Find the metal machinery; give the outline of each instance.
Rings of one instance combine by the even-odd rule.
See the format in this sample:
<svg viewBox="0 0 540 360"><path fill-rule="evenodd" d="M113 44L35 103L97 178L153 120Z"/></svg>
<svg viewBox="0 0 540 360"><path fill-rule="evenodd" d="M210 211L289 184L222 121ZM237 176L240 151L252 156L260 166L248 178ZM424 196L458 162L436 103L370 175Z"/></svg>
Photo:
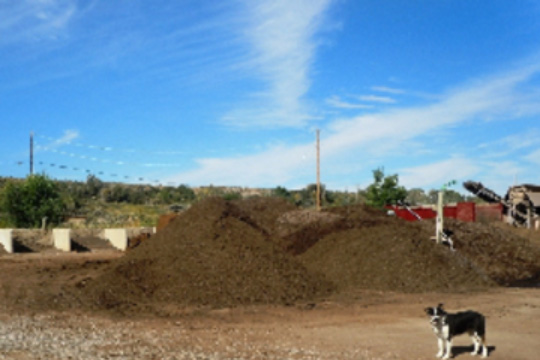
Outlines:
<svg viewBox="0 0 540 360"><path fill-rule="evenodd" d="M516 226L531 228L532 227L538 227L540 222L540 186L527 184L513 186L509 188L507 194L503 197L497 194L493 191L485 187L479 182L468 181L462 184L466 189L483 200L489 203L501 203L503 206L503 213L508 223L512 224Z"/></svg>

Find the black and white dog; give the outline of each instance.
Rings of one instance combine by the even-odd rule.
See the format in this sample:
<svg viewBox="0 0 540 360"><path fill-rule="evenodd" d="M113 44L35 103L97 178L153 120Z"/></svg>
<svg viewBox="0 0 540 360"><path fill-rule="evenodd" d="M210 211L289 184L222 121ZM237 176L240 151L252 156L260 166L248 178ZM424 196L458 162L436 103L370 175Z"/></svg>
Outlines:
<svg viewBox="0 0 540 360"><path fill-rule="evenodd" d="M488 350L485 341L485 317L480 313L473 311L465 311L452 314L446 312L443 308L443 304L440 304L436 307L431 307L425 308L425 312L431 317L430 323L434 332L438 339L438 345L439 351L436 357L446 359L451 358L452 346L452 340L454 336L466 333L470 336L474 345L474 349L471 355L477 355L481 347L481 353L484 358L488 356Z"/></svg>

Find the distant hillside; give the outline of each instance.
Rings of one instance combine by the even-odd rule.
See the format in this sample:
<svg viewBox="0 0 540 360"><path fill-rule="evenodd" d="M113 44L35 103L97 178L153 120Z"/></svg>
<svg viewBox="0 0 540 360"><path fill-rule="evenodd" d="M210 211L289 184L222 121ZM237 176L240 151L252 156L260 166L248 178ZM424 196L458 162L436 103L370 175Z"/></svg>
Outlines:
<svg viewBox="0 0 540 360"><path fill-rule="evenodd" d="M53 180L57 185L61 193L66 206L65 218L67 226L78 227L131 226L155 226L160 215L188 208L194 203L209 197L219 197L229 200L233 200L252 197L275 196L285 198L293 204L300 207L307 208L315 206L316 201L316 186L311 184L300 190L290 190L280 187L274 189L262 188L250 188L234 186L214 186L190 187L186 185L174 186L142 184L130 184L114 182L104 182L94 175L89 175L86 181L69 181ZM323 184L321 198L323 206L345 205L363 201L364 197L359 193L351 193L335 191L326 191ZM26 179L0 177L0 197L5 186L9 182L22 182ZM4 222L0 212L0 226L10 226Z"/></svg>

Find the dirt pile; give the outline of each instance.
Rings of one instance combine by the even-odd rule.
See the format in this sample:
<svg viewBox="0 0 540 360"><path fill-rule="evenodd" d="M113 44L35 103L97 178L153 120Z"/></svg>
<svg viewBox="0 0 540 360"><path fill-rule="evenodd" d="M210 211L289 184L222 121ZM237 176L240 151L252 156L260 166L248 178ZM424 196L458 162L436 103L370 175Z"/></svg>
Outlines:
<svg viewBox="0 0 540 360"><path fill-rule="evenodd" d="M289 255L278 249L270 239L265 226L271 227L271 214L257 216L255 210L253 218L241 208L250 204L246 203L239 206L218 198L212 198L196 204L150 239L142 243L114 264L101 276L87 286L85 292L97 305L107 308L125 308L135 304L153 306L169 303L184 305L223 307L257 303L286 304L309 299L326 294L333 288L329 283L321 277L312 275Z"/></svg>
<svg viewBox="0 0 540 360"><path fill-rule="evenodd" d="M157 227L156 225L156 230L159 231L165 227L173 220L178 216L180 215L176 213L169 213L167 214L161 215L158 220Z"/></svg>
<svg viewBox="0 0 540 360"><path fill-rule="evenodd" d="M84 296L100 307L120 309L127 309L133 306L155 308L166 305L226 307L248 304L284 304L306 301L314 301L330 294L344 295L362 289L413 292L478 290L498 284L509 284L540 273L540 250L522 238L505 234L498 228L483 224L470 224L450 221L446 223L454 232L455 252L430 240L435 228L433 221L411 222L388 216L385 212L361 205L329 209L319 213L298 209L282 199L258 198L229 202L219 198L211 198L196 204L148 239L109 266L100 277L83 285Z"/></svg>
<svg viewBox="0 0 540 360"><path fill-rule="evenodd" d="M469 223L448 219L445 224L453 233L452 238L457 252L474 261L475 265L480 268L492 279L502 285L509 285L535 277L540 274L540 249L528 240L518 235L510 226L504 227L496 227L480 223Z"/></svg>
<svg viewBox="0 0 540 360"><path fill-rule="evenodd" d="M277 220L277 231L276 235L279 240L280 246L288 253L295 255L300 255L317 243L321 238L328 234L338 231L342 228L347 227L343 216L329 212L320 212L313 210L295 210L282 214Z"/></svg>
<svg viewBox="0 0 540 360"><path fill-rule="evenodd" d="M307 268L322 273L337 286L339 291L347 291L359 289L387 290L409 292L442 291L460 291L483 288L494 284L489 278L475 267L473 263L459 254L451 252L447 247L439 246L429 240L431 232L424 226L388 216L383 212L362 206L331 210L336 214L341 216L340 229L321 238L316 244L299 257Z"/></svg>

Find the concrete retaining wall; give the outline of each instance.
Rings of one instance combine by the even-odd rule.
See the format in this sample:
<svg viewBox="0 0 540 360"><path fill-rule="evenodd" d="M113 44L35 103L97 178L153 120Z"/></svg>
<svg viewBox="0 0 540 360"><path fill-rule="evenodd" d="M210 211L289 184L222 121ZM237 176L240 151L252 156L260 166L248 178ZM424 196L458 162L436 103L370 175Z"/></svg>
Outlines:
<svg viewBox="0 0 540 360"><path fill-rule="evenodd" d="M38 229L0 229L0 243L8 253L16 252L17 244L21 247L27 248L26 251L33 252L41 252L41 251L54 248L66 252L74 251L75 242L82 237L94 237L109 241L114 248L124 251L129 247L129 240L145 233L153 235L156 231L155 227L147 227L143 228L127 228L105 229L54 229L50 232L45 231Z"/></svg>
<svg viewBox="0 0 540 360"><path fill-rule="evenodd" d="M113 246L118 249L124 251L128 248L128 234L127 229L104 229L104 238L110 241Z"/></svg>
<svg viewBox="0 0 540 360"><path fill-rule="evenodd" d="M3 245L5 250L9 253L13 253L13 248L12 229L0 229L0 244L2 244Z"/></svg>
<svg viewBox="0 0 540 360"><path fill-rule="evenodd" d="M53 241L54 247L58 249L63 251L70 252L72 247L71 244L71 230L69 229L53 229Z"/></svg>

